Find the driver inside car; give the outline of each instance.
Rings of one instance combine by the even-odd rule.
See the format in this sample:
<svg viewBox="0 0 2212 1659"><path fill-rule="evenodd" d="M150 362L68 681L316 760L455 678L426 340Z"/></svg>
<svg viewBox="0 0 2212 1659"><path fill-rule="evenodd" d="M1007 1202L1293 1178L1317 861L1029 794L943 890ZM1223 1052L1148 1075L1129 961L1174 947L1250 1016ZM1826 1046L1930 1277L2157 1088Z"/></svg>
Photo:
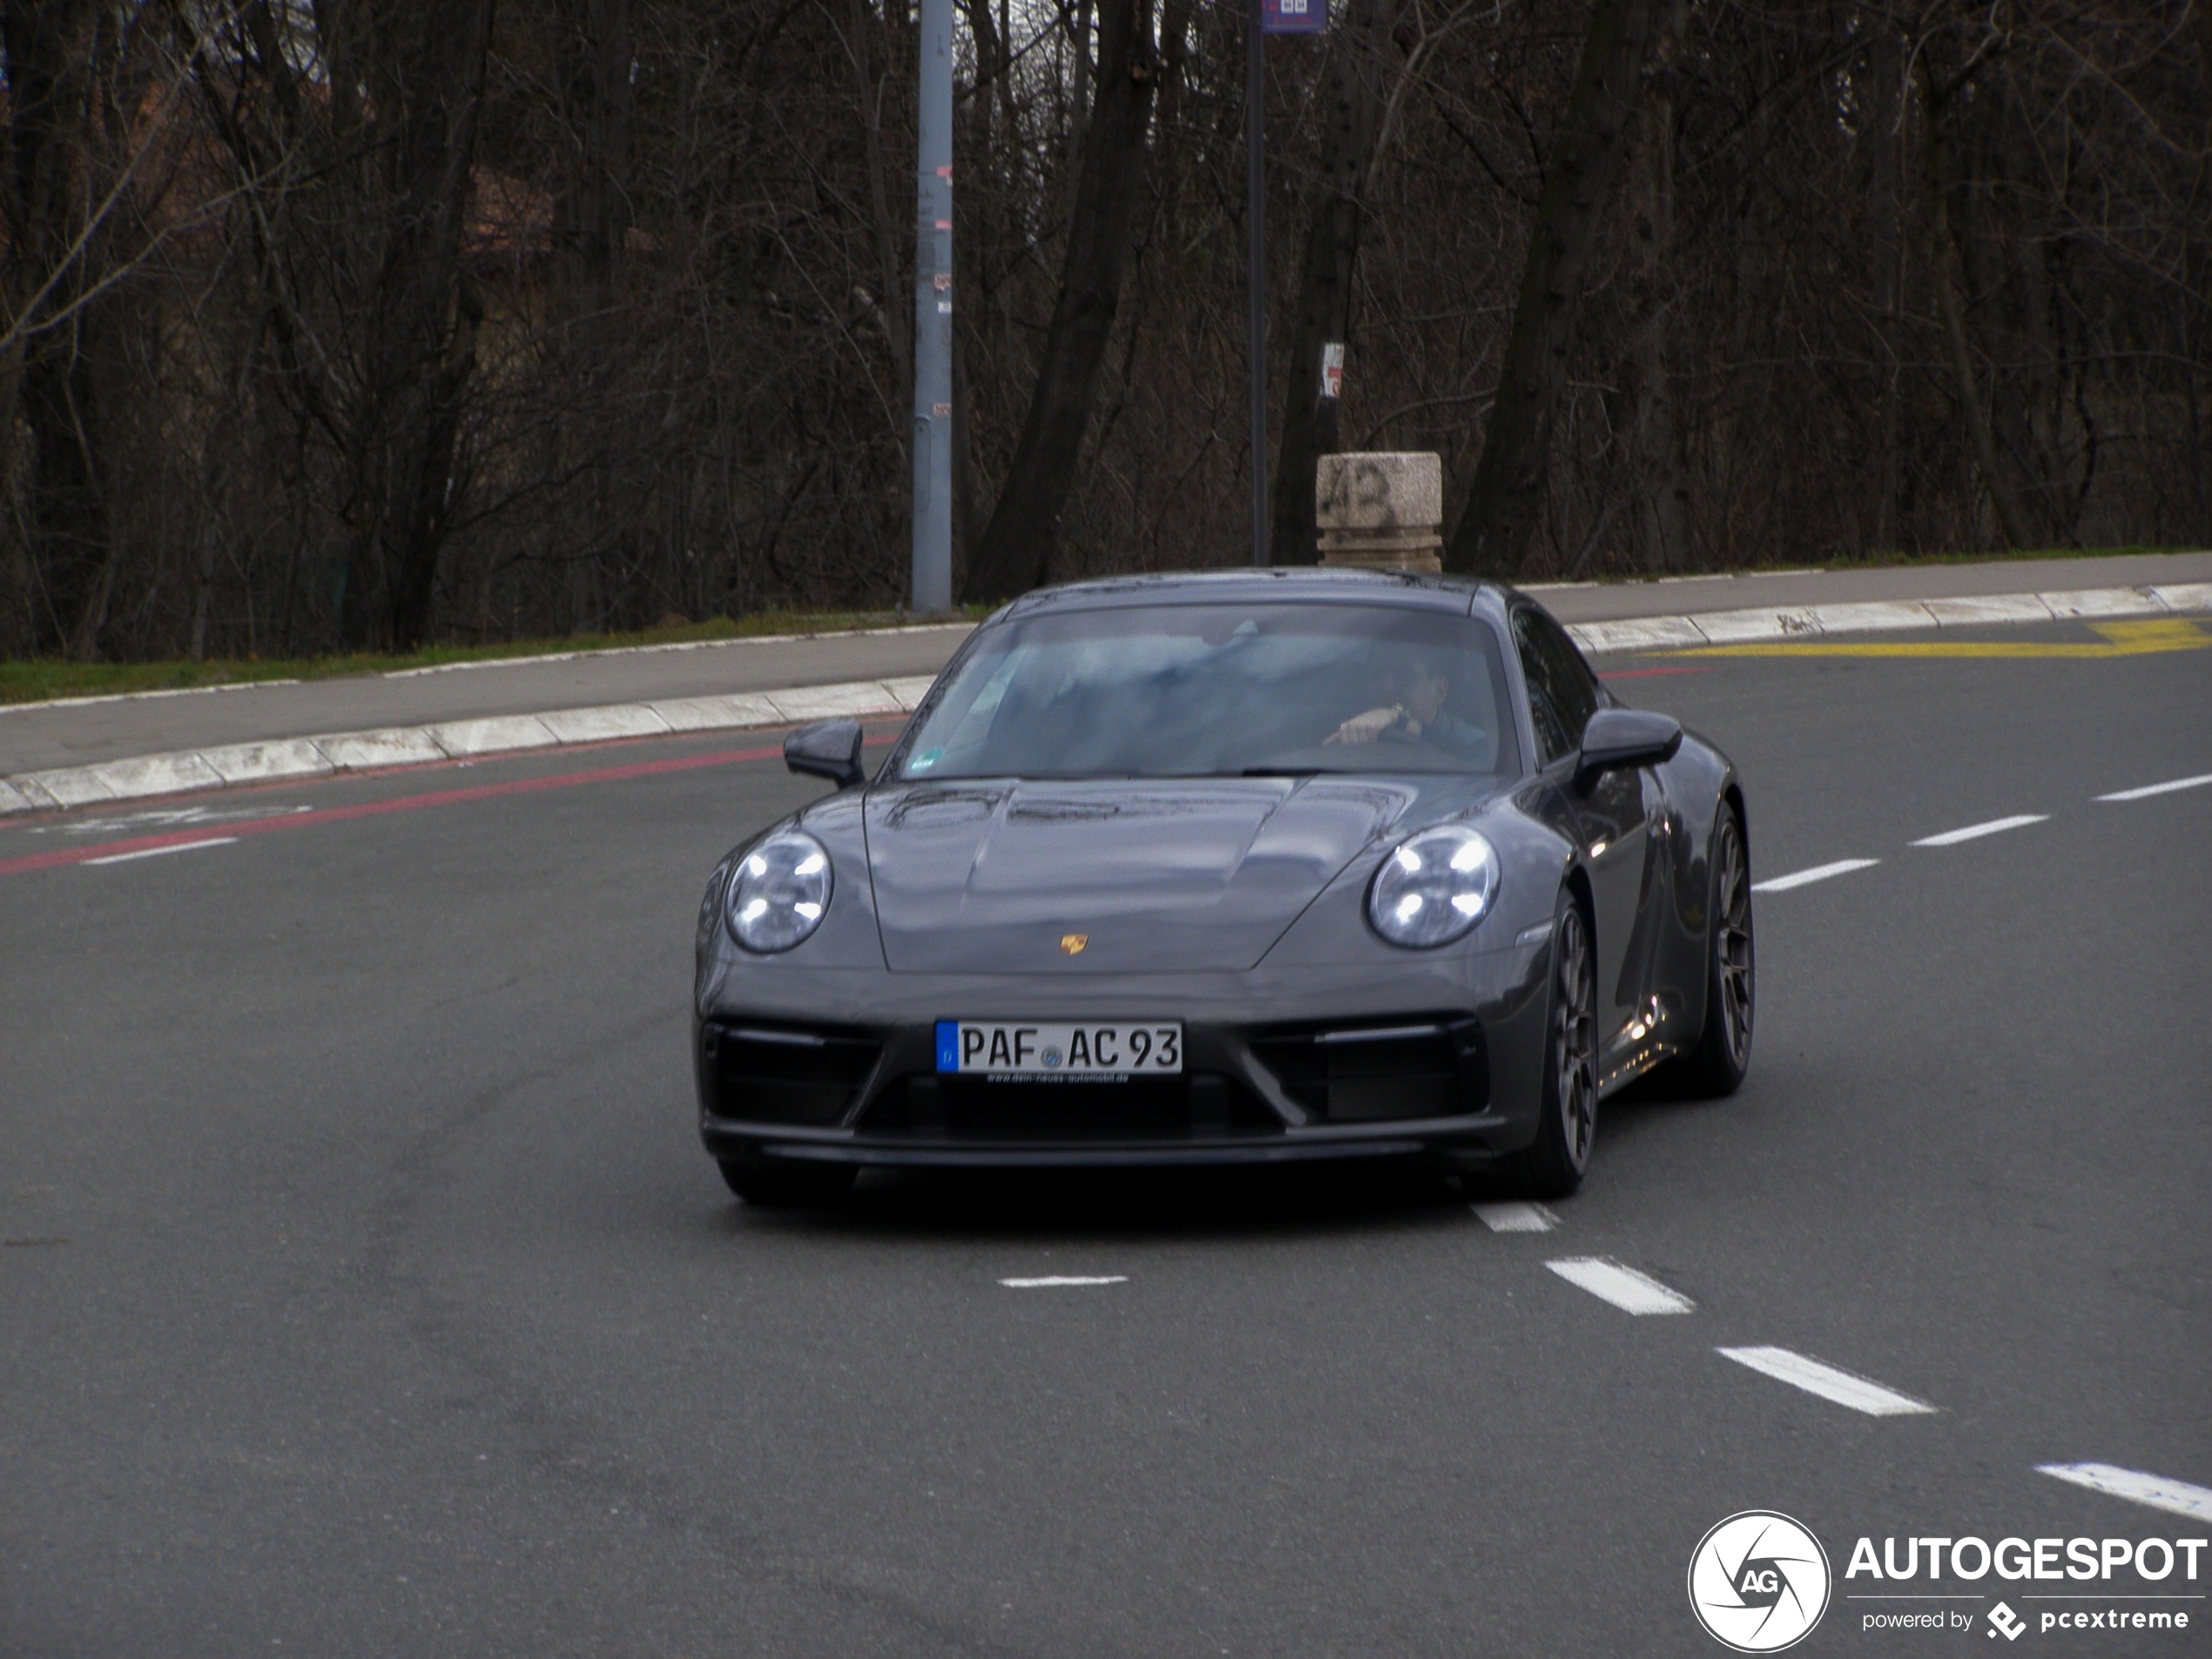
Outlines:
<svg viewBox="0 0 2212 1659"><path fill-rule="evenodd" d="M1385 740L1424 742L1465 758L1487 757L1494 749L1494 741L1487 730L1456 717L1444 708L1450 691L1449 675L1417 656L1390 664L1379 678L1380 704L1343 721L1323 743L1326 745L1357 745Z"/></svg>

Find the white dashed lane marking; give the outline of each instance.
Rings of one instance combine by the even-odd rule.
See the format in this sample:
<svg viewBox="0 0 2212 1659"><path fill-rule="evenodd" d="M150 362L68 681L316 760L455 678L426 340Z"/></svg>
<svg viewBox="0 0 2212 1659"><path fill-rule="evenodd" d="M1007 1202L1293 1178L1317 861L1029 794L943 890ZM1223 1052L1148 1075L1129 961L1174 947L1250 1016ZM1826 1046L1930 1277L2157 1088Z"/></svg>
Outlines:
<svg viewBox="0 0 2212 1659"><path fill-rule="evenodd" d="M86 859L81 861L86 866L100 866L159 856L200 848L234 844L239 838L233 836L206 839L103 857Z"/></svg>
<svg viewBox="0 0 2212 1659"><path fill-rule="evenodd" d="M1914 840L1911 845L1919 847L1943 847L2047 820L2047 815L2020 814L1966 826Z"/></svg>
<svg viewBox="0 0 2212 1659"><path fill-rule="evenodd" d="M2139 787L2099 796L2094 799L2101 802L2126 802L2212 784L2212 772Z"/></svg>
<svg viewBox="0 0 2212 1659"><path fill-rule="evenodd" d="M2093 1490L2179 1514L2202 1522L2212 1522L2212 1490L2175 1480L2094 1462L2037 1466L2038 1472Z"/></svg>
<svg viewBox="0 0 2212 1659"><path fill-rule="evenodd" d="M1080 1287L1098 1286L1128 1282L1127 1276L1049 1276L1037 1278L1007 1278L998 1281L1003 1287L1020 1289Z"/></svg>
<svg viewBox="0 0 2212 1659"><path fill-rule="evenodd" d="M1831 1401L1869 1414L1880 1416L1932 1413L1936 1407L1866 1379L1779 1347L1717 1348L1718 1353L1750 1368Z"/></svg>
<svg viewBox="0 0 2212 1659"><path fill-rule="evenodd" d="M1840 860L1754 883L1751 890L1756 893L1780 892L1872 867L1880 861L1873 859L1851 859Z"/></svg>
<svg viewBox="0 0 2212 1659"><path fill-rule="evenodd" d="M1694 1302L1649 1276L1615 1262L1592 1257L1548 1261L1547 1267L1569 1282L1633 1315L1685 1314L1694 1311Z"/></svg>
<svg viewBox="0 0 2212 1659"><path fill-rule="evenodd" d="M1554 1230L1560 1224L1559 1218L1542 1205L1529 1202L1508 1201L1492 1203L1480 1203L1470 1205L1473 1211L1492 1231L1538 1233Z"/></svg>

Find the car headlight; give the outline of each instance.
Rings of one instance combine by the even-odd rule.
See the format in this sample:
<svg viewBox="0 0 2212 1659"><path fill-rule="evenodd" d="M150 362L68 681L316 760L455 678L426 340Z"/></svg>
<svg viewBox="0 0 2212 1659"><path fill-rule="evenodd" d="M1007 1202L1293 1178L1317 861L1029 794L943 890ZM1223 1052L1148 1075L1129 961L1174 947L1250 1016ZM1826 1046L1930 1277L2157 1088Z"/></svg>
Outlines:
<svg viewBox="0 0 2212 1659"><path fill-rule="evenodd" d="M725 908L732 934L746 949L765 954L788 950L814 932L827 910L834 880L828 853L814 838L796 831L784 831L771 836L739 858L729 880Z"/></svg>
<svg viewBox="0 0 2212 1659"><path fill-rule="evenodd" d="M1499 883L1498 860L1489 842L1474 830L1447 825L1417 833L1386 854L1372 882L1367 900L1371 925L1389 942L1409 948L1433 948L1463 936L1486 914L1495 899Z"/></svg>

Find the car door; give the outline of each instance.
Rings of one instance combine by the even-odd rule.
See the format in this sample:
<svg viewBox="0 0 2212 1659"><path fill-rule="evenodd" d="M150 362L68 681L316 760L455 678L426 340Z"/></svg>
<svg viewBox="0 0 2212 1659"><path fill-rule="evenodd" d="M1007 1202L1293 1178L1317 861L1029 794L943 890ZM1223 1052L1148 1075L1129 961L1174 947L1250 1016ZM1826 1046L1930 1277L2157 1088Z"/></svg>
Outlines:
<svg viewBox="0 0 2212 1659"><path fill-rule="evenodd" d="M1556 787L1583 851L1595 903L1601 1077L1610 1076L1646 1033L1640 1021L1647 992L1649 941L1643 922L1654 877L1650 824L1656 781L1636 768L1603 772L1586 795L1572 786L1575 761L1588 719L1607 700L1594 675L1557 623L1531 606L1514 612L1514 641L1527 685L1541 764L1556 777Z"/></svg>

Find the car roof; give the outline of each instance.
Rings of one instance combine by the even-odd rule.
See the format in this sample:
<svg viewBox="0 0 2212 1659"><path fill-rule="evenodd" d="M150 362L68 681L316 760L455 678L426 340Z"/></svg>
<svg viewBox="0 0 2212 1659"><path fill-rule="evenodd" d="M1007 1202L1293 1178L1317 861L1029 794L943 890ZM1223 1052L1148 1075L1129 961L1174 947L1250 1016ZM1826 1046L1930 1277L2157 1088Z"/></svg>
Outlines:
<svg viewBox="0 0 2212 1659"><path fill-rule="evenodd" d="M1464 615L1475 609L1503 608L1512 591L1494 581L1449 575L1299 566L1150 573L1079 582L1041 589L1021 597L996 613L1001 618L1050 611L1138 605L1250 602L1381 604L1441 610Z"/></svg>

